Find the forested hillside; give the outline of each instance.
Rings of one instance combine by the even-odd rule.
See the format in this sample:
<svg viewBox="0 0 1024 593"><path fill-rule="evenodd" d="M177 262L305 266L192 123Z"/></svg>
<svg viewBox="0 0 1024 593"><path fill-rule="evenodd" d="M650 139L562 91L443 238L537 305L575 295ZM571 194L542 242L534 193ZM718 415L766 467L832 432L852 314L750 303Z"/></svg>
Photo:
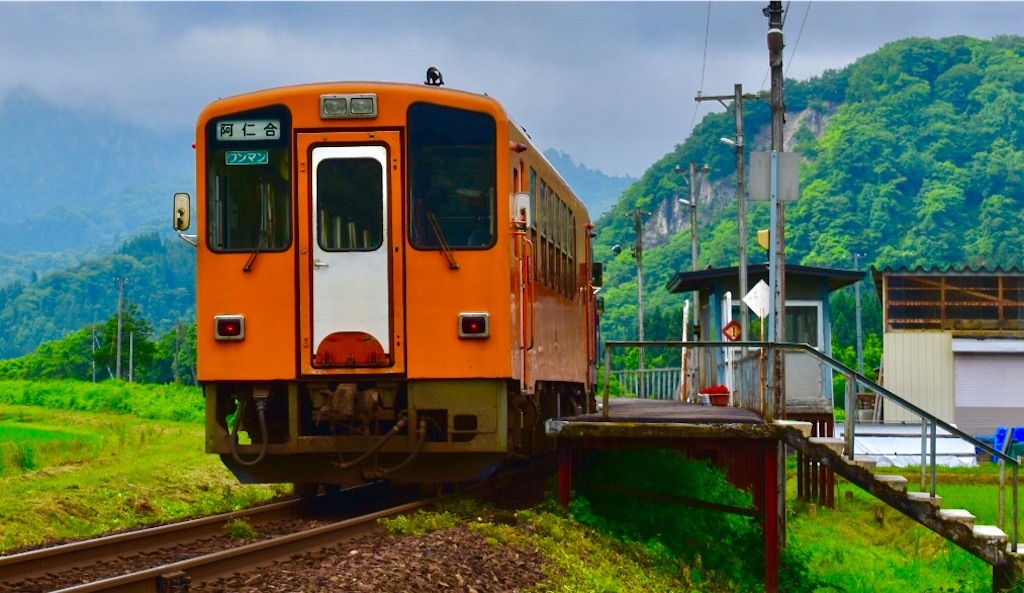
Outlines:
<svg viewBox="0 0 1024 593"><path fill-rule="evenodd" d="M787 263L853 269L853 253L863 254L859 266L1021 267L1024 223L1024 37L1008 36L986 41L963 37L903 40L891 44L845 68L807 81L786 81L787 150L802 153L801 198L786 209ZM691 269L689 215L676 200L691 195L685 176L674 173L677 166L687 172L691 160L711 167L698 207L699 268L738 264L734 153L718 139L735 135L732 112L707 116L684 144L652 166L598 224L596 259L607 262L603 335L611 340L636 338L636 266L627 249L616 257L610 247L636 241L630 215L637 206L651 214L645 218L644 289L650 339L677 339L683 297L666 292L665 283L677 271ZM750 101L745 106L749 150L767 150L770 115L767 101ZM852 288L837 296L836 340L842 345L852 345ZM756 229L769 227L766 203L751 203L748 226L751 263L767 259L755 242ZM880 332L879 306L872 286L863 288L866 331Z"/></svg>
<svg viewBox="0 0 1024 593"><path fill-rule="evenodd" d="M137 314L146 320L158 334L164 333L179 321L193 324L195 315L195 249L178 239L161 239L156 232L142 234L126 242L113 255L89 260L65 270L45 275L27 283L15 282L0 288L0 359L16 357L32 352L40 343L62 338L90 324L104 322L117 313L119 278L125 278L125 302L137 307Z"/></svg>

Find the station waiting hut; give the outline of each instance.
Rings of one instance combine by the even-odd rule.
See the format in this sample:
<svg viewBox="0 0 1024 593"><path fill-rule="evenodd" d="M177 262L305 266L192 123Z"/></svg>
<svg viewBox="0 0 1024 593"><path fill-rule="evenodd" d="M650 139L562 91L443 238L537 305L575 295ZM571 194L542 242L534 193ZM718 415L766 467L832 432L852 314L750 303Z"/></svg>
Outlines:
<svg viewBox="0 0 1024 593"><path fill-rule="evenodd" d="M795 265L785 265L785 342L804 343L831 357L831 317L829 294L862 280L867 272ZM692 314L695 327L691 341L726 341L723 330L731 320L740 320L739 267L724 267L676 273L667 284L669 292L683 294L697 292L700 309ZM802 352L787 352L785 377L786 417L812 420L818 417L831 418L833 411L832 371L814 357ZM712 384L734 385L727 375L727 359L741 366L743 361L738 352L727 352L726 348L702 348L688 377L694 393ZM768 263L748 264L747 273L748 291L760 281L768 284ZM751 310L749 317L754 329L741 338L747 341L762 341L757 315ZM751 388L757 381L740 382L736 389ZM759 352L747 354L756 358Z"/></svg>

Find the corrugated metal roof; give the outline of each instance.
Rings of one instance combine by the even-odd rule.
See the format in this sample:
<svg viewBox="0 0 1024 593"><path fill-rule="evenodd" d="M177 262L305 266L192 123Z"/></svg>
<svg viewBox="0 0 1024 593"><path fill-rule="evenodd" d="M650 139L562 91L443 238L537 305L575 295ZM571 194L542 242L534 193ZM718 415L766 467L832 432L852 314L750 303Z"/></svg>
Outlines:
<svg viewBox="0 0 1024 593"><path fill-rule="evenodd" d="M850 285L862 280L866 275L866 271L825 268L786 264L786 275L789 280L800 278L819 278L827 281L829 290L831 292ZM738 276L739 266L723 268L710 268L687 272L680 272L673 276L666 285L669 292L678 293L698 290L708 287L715 281L725 278L734 278ZM748 284L752 285L761 279L768 281L768 263L759 263L747 265Z"/></svg>

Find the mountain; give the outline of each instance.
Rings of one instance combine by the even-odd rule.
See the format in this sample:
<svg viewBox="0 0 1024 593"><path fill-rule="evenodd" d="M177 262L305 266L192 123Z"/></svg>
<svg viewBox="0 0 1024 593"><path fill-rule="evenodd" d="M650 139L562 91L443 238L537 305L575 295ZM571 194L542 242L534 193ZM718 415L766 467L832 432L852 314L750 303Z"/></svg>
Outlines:
<svg viewBox="0 0 1024 593"><path fill-rule="evenodd" d="M55 106L26 91L14 91L0 105L0 128L6 132L0 147L0 203L4 204L4 216L0 218L0 287L14 281L28 282L32 278L115 252L125 240L141 232L155 231L170 238L170 197L176 191L188 191L195 195L193 133L191 129L156 132L127 125L110 116L81 113ZM575 162L564 152L549 150L545 155L556 164L572 187L577 187L591 211L599 213L610 207L634 178L609 176Z"/></svg>
<svg viewBox="0 0 1024 593"><path fill-rule="evenodd" d="M1022 267L1024 235L1024 36L1001 36L988 41L964 37L898 40L844 68L804 81L786 80L786 148L802 153L801 198L786 209L787 262L851 269L854 253L863 254L860 266L953 266ZM15 94L2 105L0 119L10 132L0 149L7 165L0 173L0 195L7 210L0 226L0 264L19 273L16 284L0 278L0 357L16 356L87 324L108 318L117 302L113 276L131 275L129 296L159 331L193 313L194 252L178 239L150 231L124 244L124 238L152 225L165 234L169 196L176 190L194 188L189 140L139 131L101 118L62 112L25 94ZM644 292L648 339L676 339L683 298L666 292L665 283L678 271L691 269L689 216L676 198L691 194L684 174L691 161L710 165L698 192L699 267L735 265L738 260L734 154L718 140L735 132L732 112L705 116L688 140L656 162L596 220L595 257L606 263L602 333L607 340L635 338L637 302L636 265L625 248L617 257L610 248L636 240L630 215L638 207L647 214L644 225ZM554 150L546 154L596 213L630 179L604 177ZM767 101L749 101L744 108L749 150L767 149L770 114ZM852 344L850 297L833 295L835 339L842 345ZM748 203L750 262L765 259L755 242L755 230L769 227L766 203ZM871 286L864 289L865 332L880 331L881 315ZM43 273L44 266L67 267L62 272ZM83 261L83 252L100 256Z"/></svg>
<svg viewBox="0 0 1024 593"><path fill-rule="evenodd" d="M152 325L157 335L163 334L180 320L191 322L195 317L195 249L177 238L162 239L156 232L147 232L128 240L113 254L90 259L67 269L53 272L27 283L17 281L0 287L0 326L6 329L0 333L0 359L16 357L32 352L40 343L61 338L87 325L105 321L117 312L119 285L114 279L126 278L124 299L138 306L139 313Z"/></svg>
<svg viewBox="0 0 1024 593"><path fill-rule="evenodd" d="M194 155L190 129L174 133L159 133L130 126L110 116L88 115L57 107L23 90L10 93L0 106L0 129L4 130L4 142L0 144L0 203L4 204L4 215L0 220L0 285L67 266L98 254L113 253L123 240L143 230L156 229L166 232L170 218L170 196L176 191L193 191Z"/></svg>
<svg viewBox="0 0 1024 593"><path fill-rule="evenodd" d="M961 266L1022 267L1021 246L1024 242L1024 36L1001 36L989 41L960 36L941 39L913 38L894 42L842 69L805 81L785 81L787 150L801 152L800 199L786 207L786 259L790 263L852 269L853 253L864 254L860 266ZM635 339L637 320L637 266L626 249L616 256L610 247L636 241L630 215L638 207L651 214L644 221L644 291L648 339L677 339L682 296L667 293L665 283L678 271L691 269L689 214L675 198L690 195L684 174L692 160L712 168L700 190L697 232L700 245L699 267L738 264L734 153L721 145L719 138L736 134L732 112L707 115L688 140L653 165L596 224L595 258L606 263L602 333L608 339ZM749 150L768 150L771 113L766 100L745 103L745 125ZM749 262L763 261L764 253L756 247L755 230L769 227L769 213L765 202L748 202ZM881 331L878 303L869 287L865 304L871 311L866 331ZM852 337L839 335L836 340L848 345Z"/></svg>
<svg viewBox="0 0 1024 593"><path fill-rule="evenodd" d="M614 206L621 196L625 189L637 181L635 177L623 176L609 176L600 171L589 168L582 164L576 163L569 154L553 149L544 150L544 155L584 202L592 218L596 218Z"/></svg>
<svg viewBox="0 0 1024 593"><path fill-rule="evenodd" d="M117 293L114 277L129 277L126 295L160 334L180 319L194 318L195 252L170 231L171 195L177 191L195 192L192 129L160 133L129 126L111 117L90 115L56 107L26 91L10 93L0 106L0 127L6 134L0 149L0 203L4 204L4 216L0 218L0 328L0 360L32 352L41 342L60 338L89 324L106 320L116 311ZM549 151L547 157L555 162L571 186L578 187L592 212L610 206L634 179L608 176L575 162L565 152Z"/></svg>

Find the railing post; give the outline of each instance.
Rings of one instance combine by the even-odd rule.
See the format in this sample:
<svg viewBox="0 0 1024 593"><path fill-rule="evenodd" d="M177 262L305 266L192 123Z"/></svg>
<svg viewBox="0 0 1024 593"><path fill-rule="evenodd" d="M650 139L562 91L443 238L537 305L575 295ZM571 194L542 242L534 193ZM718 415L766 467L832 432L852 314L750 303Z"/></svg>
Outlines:
<svg viewBox="0 0 1024 593"><path fill-rule="evenodd" d="M922 416L921 453L921 461L920 465L921 469L921 476L920 491L922 492L926 491L926 475L927 443L927 435L928 419Z"/></svg>
<svg viewBox="0 0 1024 593"><path fill-rule="evenodd" d="M855 392L855 382L852 374L846 374L846 381L845 402L846 408L844 431L846 453L849 460L855 459L854 448L854 432L855 418L857 411Z"/></svg>
<svg viewBox="0 0 1024 593"><path fill-rule="evenodd" d="M609 406L610 374L611 362L612 358L611 353L611 346L606 343L605 362L605 384L603 396L603 401L602 416L603 420L609 420Z"/></svg>
<svg viewBox="0 0 1024 593"><path fill-rule="evenodd" d="M1005 531L1006 527L1005 516L1005 461L1001 456L999 460L1000 474L999 486L998 509L998 515L999 527Z"/></svg>
<svg viewBox="0 0 1024 593"><path fill-rule="evenodd" d="M1017 554L1018 525L1018 494L1019 472L1020 459L1019 455L1016 459L1017 463L1013 465L1012 508L1013 521L1012 530L1012 535L1011 552Z"/></svg>
<svg viewBox="0 0 1024 593"><path fill-rule="evenodd" d="M937 419L933 417L931 423L932 430L931 435L931 461L930 465L931 471L931 485L930 494L933 499L936 495L937 470L936 459Z"/></svg>

